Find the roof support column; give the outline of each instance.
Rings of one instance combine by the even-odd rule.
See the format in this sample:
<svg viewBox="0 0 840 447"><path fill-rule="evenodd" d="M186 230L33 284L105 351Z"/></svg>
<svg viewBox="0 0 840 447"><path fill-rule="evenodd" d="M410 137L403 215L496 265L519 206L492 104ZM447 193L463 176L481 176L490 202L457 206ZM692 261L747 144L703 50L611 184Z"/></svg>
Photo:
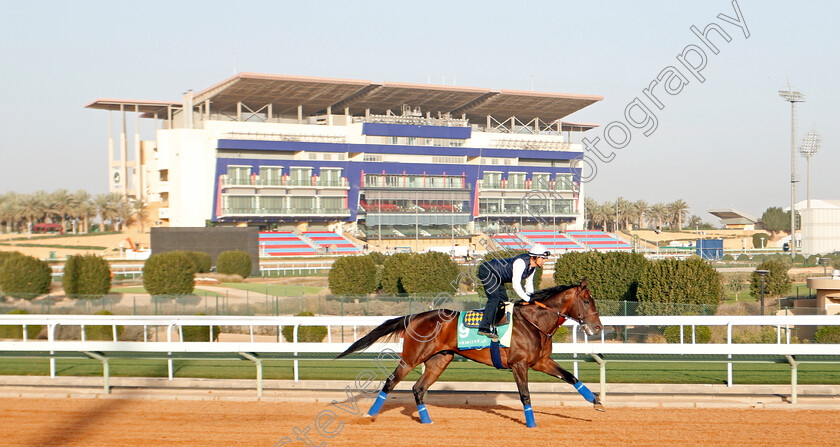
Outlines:
<svg viewBox="0 0 840 447"><path fill-rule="evenodd" d="M267 121L273 119L273 104L271 103L269 103L267 107Z"/></svg>
<svg viewBox="0 0 840 447"><path fill-rule="evenodd" d="M113 180L114 156L114 147L113 126L112 111L109 110L108 115L109 119L108 134L108 162L109 160L107 176L108 175L109 192L113 192L114 186Z"/></svg>
<svg viewBox="0 0 840 447"><path fill-rule="evenodd" d="M205 111L204 117L205 121L210 119L210 100L208 99L209 100L205 100L204 107L204 113Z"/></svg>
<svg viewBox="0 0 840 447"><path fill-rule="evenodd" d="M136 199L142 199L142 180L141 151L141 146L139 128L139 105L135 103L135 118L134 141L134 166L132 186Z"/></svg>
<svg viewBox="0 0 840 447"><path fill-rule="evenodd" d="M327 125L332 126L333 124L333 120L332 115L331 106L328 106L327 109Z"/></svg>
<svg viewBox="0 0 840 447"><path fill-rule="evenodd" d="M238 102L237 103L237 121L242 121L242 102L240 101Z"/></svg>
<svg viewBox="0 0 840 447"><path fill-rule="evenodd" d="M298 120L298 124L303 124L303 109L302 105L298 105L297 110Z"/></svg>
<svg viewBox="0 0 840 447"><path fill-rule="evenodd" d="M489 115L487 115L486 120L486 127L485 131L488 132L490 132L491 128L491 116Z"/></svg>

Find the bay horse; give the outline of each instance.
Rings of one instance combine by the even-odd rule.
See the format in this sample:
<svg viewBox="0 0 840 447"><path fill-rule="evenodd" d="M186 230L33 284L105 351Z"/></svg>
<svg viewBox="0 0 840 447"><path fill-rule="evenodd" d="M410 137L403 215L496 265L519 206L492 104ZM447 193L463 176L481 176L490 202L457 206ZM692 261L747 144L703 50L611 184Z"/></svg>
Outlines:
<svg viewBox="0 0 840 447"><path fill-rule="evenodd" d="M551 337L563 322L568 319L578 322L590 337L601 331L602 327L592 294L587 287L588 283L585 278L578 286L558 286L541 290L534 293L530 302L516 302L512 315L512 335L510 348L500 348L501 364L512 370L524 408L527 427L536 427L528 387L528 370L533 369L561 379L573 386L596 410L605 411L599 399L571 373L562 368L551 359L552 347ZM366 415L375 418L388 395L403 378L419 364L425 364L425 370L413 387L413 392L422 423L432 423L423 401L426 391L437 379L457 354L471 360L493 366L490 348L459 350L457 342L458 316L461 312L445 309L437 309L418 314L399 317L388 320L354 343L335 358L340 358L367 348L382 338L390 336L402 336L404 340L399 365L386 381L376 400Z"/></svg>

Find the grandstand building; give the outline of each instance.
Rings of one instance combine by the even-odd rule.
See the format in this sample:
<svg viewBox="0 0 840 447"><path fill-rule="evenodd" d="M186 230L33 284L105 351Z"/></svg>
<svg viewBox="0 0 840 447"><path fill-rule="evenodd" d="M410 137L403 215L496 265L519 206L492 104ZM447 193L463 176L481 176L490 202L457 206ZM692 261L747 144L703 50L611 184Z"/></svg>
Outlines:
<svg viewBox="0 0 840 447"><path fill-rule="evenodd" d="M469 237L495 225L556 230L583 229L583 186L575 179L579 171L574 159L582 156L579 134L597 125L566 122L563 118L600 100L601 96L402 83L375 83L371 81L240 73L200 92L185 94L182 102L146 101L100 99L87 104L88 108L120 112L117 138L111 128L108 145L110 190L148 202L157 225L179 227L216 226L258 226L264 230L283 231L326 230L357 235L360 239ZM154 140L140 141L139 118L154 119ZM126 113L134 113L134 148L129 157Z"/></svg>

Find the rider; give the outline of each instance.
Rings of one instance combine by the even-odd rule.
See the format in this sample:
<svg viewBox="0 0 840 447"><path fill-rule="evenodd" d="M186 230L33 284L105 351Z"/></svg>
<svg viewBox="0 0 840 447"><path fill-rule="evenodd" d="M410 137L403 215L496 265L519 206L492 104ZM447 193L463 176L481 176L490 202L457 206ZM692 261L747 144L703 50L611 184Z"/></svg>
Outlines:
<svg viewBox="0 0 840 447"><path fill-rule="evenodd" d="M537 243L530 248L528 252L509 259L495 259L484 262L478 269L478 278L482 283L487 297L487 301L482 319L479 325L478 334L490 337L493 341L497 341L498 337L494 328L496 312L501 302L508 300L505 283L512 283L513 289L520 298L525 301L530 301L530 295L534 292L533 279L537 267L542 267L550 253L542 244ZM524 290L521 284L523 279L527 279Z"/></svg>

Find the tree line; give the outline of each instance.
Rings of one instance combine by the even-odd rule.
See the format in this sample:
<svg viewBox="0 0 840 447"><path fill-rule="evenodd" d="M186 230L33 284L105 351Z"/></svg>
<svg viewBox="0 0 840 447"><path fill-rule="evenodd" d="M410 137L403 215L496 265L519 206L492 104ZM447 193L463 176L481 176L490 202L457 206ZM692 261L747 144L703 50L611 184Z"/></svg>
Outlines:
<svg viewBox="0 0 840 447"><path fill-rule="evenodd" d="M674 201L675 202L650 204L644 200L630 201L622 197L615 200L599 203L588 196L584 201L585 215L588 230L618 231L636 228L661 228L667 226L674 230L681 230L684 226L689 227L713 228L712 224L704 223L700 217L688 213L689 206L682 198Z"/></svg>
<svg viewBox="0 0 840 447"><path fill-rule="evenodd" d="M132 218L136 217L140 224L140 231L144 231L143 222L147 215L147 203L139 199L135 200L126 199L120 193L108 193L93 195L83 190L70 192L64 188L52 192L40 191L32 193L7 192L0 195L0 231L9 232L26 232L39 223L59 223L65 231L73 230L85 233L90 231L92 221L98 218L104 228L106 222L116 231L123 229Z"/></svg>

